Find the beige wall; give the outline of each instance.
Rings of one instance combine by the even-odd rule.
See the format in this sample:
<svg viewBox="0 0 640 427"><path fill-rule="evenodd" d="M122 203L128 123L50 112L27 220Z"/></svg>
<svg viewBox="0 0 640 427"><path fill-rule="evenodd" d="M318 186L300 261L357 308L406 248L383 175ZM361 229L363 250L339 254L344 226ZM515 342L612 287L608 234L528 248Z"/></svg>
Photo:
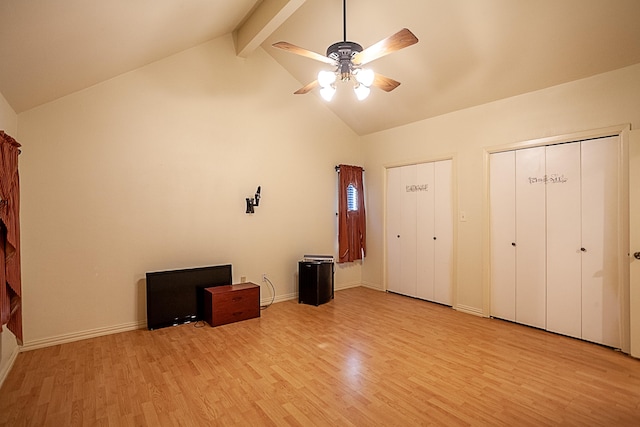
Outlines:
<svg viewBox="0 0 640 427"><path fill-rule="evenodd" d="M368 206L368 256L362 272L362 281L372 287L384 289L384 179L387 166L453 157L457 191L457 209L466 213L467 222L456 221L457 235L455 250L457 285L457 303L460 309L487 314L486 297L483 293L483 276L486 272L488 257L483 251L484 166L483 155L485 148L627 123L636 128L640 126L640 64L630 67L578 81L464 110L364 137L363 142L367 174Z"/></svg>
<svg viewBox="0 0 640 427"><path fill-rule="evenodd" d="M291 93L300 86L260 48L248 60L236 57L230 35L212 41L19 115L21 144L23 269L24 291L25 344L32 347L140 326L145 319L145 272L227 263L233 263L233 277L237 283L242 275L259 284L263 272L275 284L278 299L291 298L297 293L297 262L304 253L334 253L336 237L336 163L362 163L359 138L313 96L299 97ZM336 288L360 283L360 265L337 269ZM245 214L245 197L252 197L258 185L262 186L262 200L254 215ZM270 299L270 287L262 285L262 300Z"/></svg>
<svg viewBox="0 0 640 427"><path fill-rule="evenodd" d="M18 117L6 100L0 92L0 130L4 131L15 138L16 138L18 127Z"/></svg>
<svg viewBox="0 0 640 427"><path fill-rule="evenodd" d="M0 385L1 385L9 368L11 363L17 352L17 344L14 335L4 327L3 330L0 334ZM0 130L2 130L13 137L17 137L17 115L9 105L3 95L0 92Z"/></svg>

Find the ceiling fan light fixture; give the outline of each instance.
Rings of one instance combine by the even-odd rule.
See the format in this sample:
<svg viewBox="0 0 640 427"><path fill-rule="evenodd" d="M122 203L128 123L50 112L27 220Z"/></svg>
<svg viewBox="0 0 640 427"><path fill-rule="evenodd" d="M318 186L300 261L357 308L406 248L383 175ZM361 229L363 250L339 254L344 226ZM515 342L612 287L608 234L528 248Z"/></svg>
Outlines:
<svg viewBox="0 0 640 427"><path fill-rule="evenodd" d="M306 94L320 85L322 98L330 102L336 91L335 81L339 78L344 82L355 80L354 90L359 100L363 100L368 97L371 87L376 87L386 92L390 92L399 86L401 83L376 73L369 69L361 69L362 66L389 54L417 43L418 39L411 31L405 28L365 49L360 44L347 40L346 25L346 0L343 0L343 41L335 43L327 48L326 56L299 47L284 41L273 43L273 47L303 56L335 67L335 72L322 71L318 74L318 78L295 92L293 94Z"/></svg>
<svg viewBox="0 0 640 427"><path fill-rule="evenodd" d="M323 87L320 89L320 93L323 99L328 102L331 101L336 91L336 90L335 86L331 85L329 86Z"/></svg>
<svg viewBox="0 0 640 427"><path fill-rule="evenodd" d="M358 83L367 87L371 87L374 81L375 77L375 73L370 69L356 69L353 73Z"/></svg>
<svg viewBox="0 0 640 427"><path fill-rule="evenodd" d="M358 100L361 101L365 99L369 96L370 92L370 88L362 84L358 84L358 85L354 87L354 91Z"/></svg>
<svg viewBox="0 0 640 427"><path fill-rule="evenodd" d="M335 72L323 70L321 70L318 74L318 82L321 88L329 87L330 86L334 84L336 80L336 76Z"/></svg>

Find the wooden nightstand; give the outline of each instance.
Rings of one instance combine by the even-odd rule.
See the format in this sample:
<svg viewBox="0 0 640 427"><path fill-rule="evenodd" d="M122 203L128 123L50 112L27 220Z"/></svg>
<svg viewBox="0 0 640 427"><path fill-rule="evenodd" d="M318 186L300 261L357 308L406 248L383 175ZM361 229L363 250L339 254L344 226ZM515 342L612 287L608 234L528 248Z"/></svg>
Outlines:
<svg viewBox="0 0 640 427"><path fill-rule="evenodd" d="M260 317L260 286L253 283L241 283L239 284L229 285L205 288L204 297L204 320L212 326L217 326L253 318Z"/></svg>

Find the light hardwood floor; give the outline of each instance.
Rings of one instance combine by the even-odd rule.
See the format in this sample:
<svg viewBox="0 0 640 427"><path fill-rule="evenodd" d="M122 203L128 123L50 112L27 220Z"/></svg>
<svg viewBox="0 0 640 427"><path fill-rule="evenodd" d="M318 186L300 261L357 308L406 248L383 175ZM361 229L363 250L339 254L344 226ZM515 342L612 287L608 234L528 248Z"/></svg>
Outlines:
<svg viewBox="0 0 640 427"><path fill-rule="evenodd" d="M316 307L289 301L276 304L263 311L260 318L214 328L185 325L152 331L139 330L20 353L0 392L0 424L13 426L132 425L165 426L258 425L385 426L440 425L445 426L530 426L553 425L597 426L640 426L640 361L604 347L506 322L467 315L442 306L363 288L339 291L332 302Z"/></svg>

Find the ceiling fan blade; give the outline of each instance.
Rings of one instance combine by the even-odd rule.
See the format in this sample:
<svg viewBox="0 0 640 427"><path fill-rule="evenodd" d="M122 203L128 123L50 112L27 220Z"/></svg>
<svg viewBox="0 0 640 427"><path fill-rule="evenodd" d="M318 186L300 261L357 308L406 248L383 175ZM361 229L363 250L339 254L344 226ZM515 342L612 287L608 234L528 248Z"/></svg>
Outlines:
<svg viewBox="0 0 640 427"><path fill-rule="evenodd" d="M399 86L400 82L385 76L376 73L372 86L376 87L384 91L389 92L393 90Z"/></svg>
<svg viewBox="0 0 640 427"><path fill-rule="evenodd" d="M319 85L318 80L314 80L314 81L299 89L295 92L293 93L296 94L305 94L309 92L315 88Z"/></svg>
<svg viewBox="0 0 640 427"><path fill-rule="evenodd" d="M282 41L273 44L272 46L289 52L322 62L327 63L325 64L335 65L335 61L327 57L294 45L287 42Z"/></svg>
<svg viewBox="0 0 640 427"><path fill-rule="evenodd" d="M393 35L384 39L360 52L353 56L352 62L357 65L363 65L372 61L380 58L396 51L412 45L418 42L417 37L410 31L406 27Z"/></svg>

